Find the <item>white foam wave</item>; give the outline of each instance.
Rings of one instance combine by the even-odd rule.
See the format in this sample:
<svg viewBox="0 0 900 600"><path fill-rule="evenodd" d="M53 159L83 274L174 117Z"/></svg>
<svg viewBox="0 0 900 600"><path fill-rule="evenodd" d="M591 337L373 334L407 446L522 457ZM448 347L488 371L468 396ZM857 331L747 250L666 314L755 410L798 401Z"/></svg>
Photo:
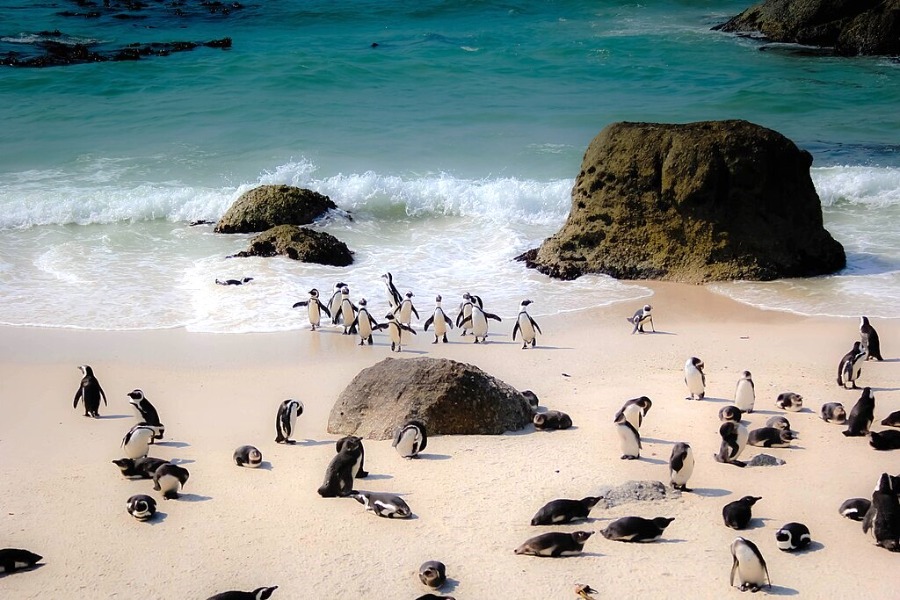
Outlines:
<svg viewBox="0 0 900 600"><path fill-rule="evenodd" d="M835 166L811 169L811 175L822 203L823 207L832 207L844 204L855 204L876 207L900 206L900 169L894 168L853 166Z"/></svg>

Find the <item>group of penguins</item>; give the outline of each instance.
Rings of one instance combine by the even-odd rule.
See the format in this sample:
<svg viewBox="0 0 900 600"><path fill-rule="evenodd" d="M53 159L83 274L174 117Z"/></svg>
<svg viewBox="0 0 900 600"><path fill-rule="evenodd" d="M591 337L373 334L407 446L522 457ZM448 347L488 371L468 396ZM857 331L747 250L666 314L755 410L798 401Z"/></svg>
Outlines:
<svg viewBox="0 0 900 600"><path fill-rule="evenodd" d="M410 290L402 297L394 284L392 275L389 271L381 276L385 283L390 308L381 324L369 311L366 298L361 298L356 305L350 299L350 288L343 282L336 283L330 299L326 302L321 301L318 289L309 290L309 299L294 303L293 308L305 307L312 332L321 325L323 314L335 325L343 324L343 335L359 335L359 345L373 344L373 332L387 329L391 343L391 350L401 352L405 332L417 335L411 324L413 315L420 320L419 314L413 303L414 294ZM501 317L485 311L483 301L479 296L465 292L455 320L455 325L462 329L462 336L472 333L475 343L486 342L490 320L501 322ZM537 333L542 333L538 324L527 312L527 308L533 301L526 299L521 302L520 310L512 331L513 341L520 332L524 349L535 346ZM423 329L427 331L433 324L434 339L432 343L436 344L440 341L448 344L448 331L454 327L454 321L442 310L442 296L436 295L433 313L425 321Z"/></svg>

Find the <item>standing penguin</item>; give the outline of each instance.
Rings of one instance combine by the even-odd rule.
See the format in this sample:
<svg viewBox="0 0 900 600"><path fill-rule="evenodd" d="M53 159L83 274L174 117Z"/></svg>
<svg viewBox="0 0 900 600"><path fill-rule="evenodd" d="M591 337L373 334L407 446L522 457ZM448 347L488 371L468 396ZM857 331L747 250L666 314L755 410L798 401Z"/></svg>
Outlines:
<svg viewBox="0 0 900 600"><path fill-rule="evenodd" d="M880 348L880 342L877 331L873 327L866 316L861 316L860 322L861 350L867 353L866 360L874 358L879 361L883 361Z"/></svg>
<svg viewBox="0 0 900 600"><path fill-rule="evenodd" d="M424 322L424 330L427 331L430 325L434 324L434 331L435 339L433 344L437 344L440 338L444 343L448 343L447 335L448 329L453 329L453 322L443 311L441 305L442 297L438 294L435 299L435 308L433 314Z"/></svg>
<svg viewBox="0 0 900 600"><path fill-rule="evenodd" d="M385 326L380 324L372 317L367 308L367 300L364 298L360 298L358 311L354 320L351 325L351 329L356 329L360 337L360 347L366 343L373 345L373 332L385 328Z"/></svg>
<svg viewBox="0 0 900 600"><path fill-rule="evenodd" d="M206 600L268 600L279 586L271 586L257 588L251 591L239 591L235 590L218 593Z"/></svg>
<svg viewBox="0 0 900 600"><path fill-rule="evenodd" d="M321 314L323 313L331 318L331 313L328 307L321 303L319 299L319 293L317 289L314 288L309 291L309 300L296 302L291 308L307 307L308 319L311 326L311 331L315 331L320 324L321 320Z"/></svg>
<svg viewBox="0 0 900 600"><path fill-rule="evenodd" d="M736 573L738 575L739 587L741 591L748 591L756 592L762 587L771 586L766 563L758 548L753 542L742 537L738 537L733 542L730 548L733 559L733 564L730 576L730 585L734 586Z"/></svg>
<svg viewBox="0 0 900 600"><path fill-rule="evenodd" d="M619 418L623 418L632 425L636 430L640 429L644 415L644 412L639 404L632 401L627 401L619 411L614 415L614 422L618 422Z"/></svg>
<svg viewBox="0 0 900 600"><path fill-rule="evenodd" d="M706 382L705 375L703 371L704 364L698 357L691 357L685 362L684 369L684 379L690 394L686 399L692 400L696 397L699 400L703 400L705 395L705 386Z"/></svg>
<svg viewBox="0 0 900 600"><path fill-rule="evenodd" d="M400 323L407 325L411 325L411 319L413 314L415 315L417 320L421 319L411 300L414 295L412 291L408 291L405 298L398 307L394 308L392 312Z"/></svg>
<svg viewBox="0 0 900 600"><path fill-rule="evenodd" d="M351 335L356 333L356 329L354 325L358 307L351 302L349 295L349 288L345 285L341 290L341 300L338 320L337 314L333 320L336 324L340 319L343 323L344 328L343 335Z"/></svg>
<svg viewBox="0 0 900 600"><path fill-rule="evenodd" d="M385 280L385 284L387 289L388 300L390 308L392 311L398 307L402 301L402 297L393 282L392 274L389 271L380 277Z"/></svg>
<svg viewBox="0 0 900 600"><path fill-rule="evenodd" d="M82 372L83 377L74 397L73 408L77 408L78 402L82 401L84 405L85 417L99 418L99 409L101 397L105 406L108 406L105 394L97 379L94 375L91 367L87 365L82 365L78 367Z"/></svg>
<svg viewBox="0 0 900 600"><path fill-rule="evenodd" d="M126 395L130 398L129 402L138 414L142 425L146 425L154 428L154 440L163 438L165 428L161 422L156 409L144 395L141 389L136 389Z"/></svg>
<svg viewBox="0 0 900 600"><path fill-rule="evenodd" d="M379 326L381 329L387 327L391 341L391 351L401 352L402 336L403 331L407 331L415 335L417 335L416 331L410 326L402 324L397 321L392 313L388 313L385 317L387 322Z"/></svg>
<svg viewBox="0 0 900 600"><path fill-rule="evenodd" d="M734 405L745 413L752 413L755 401L755 390L750 371L743 371L741 379L737 382Z"/></svg>
<svg viewBox="0 0 900 600"><path fill-rule="evenodd" d="M474 338L474 343L478 343L479 336L483 343L486 343L486 338L488 334L488 320L491 319L502 323L502 318L494 314L485 312L481 307L473 303L470 316L463 319L462 323L464 326L467 322L471 322L471 327Z"/></svg>
<svg viewBox="0 0 900 600"><path fill-rule="evenodd" d="M354 493L353 486L354 473L361 454L361 444L345 443L331 460L326 469L324 483L318 488L317 493L323 497L346 497Z"/></svg>
<svg viewBox="0 0 900 600"><path fill-rule="evenodd" d="M394 436L392 445L403 458L414 458L427 446L427 435L425 425L422 421L413 419L408 421L401 427L397 429Z"/></svg>
<svg viewBox="0 0 900 600"><path fill-rule="evenodd" d="M294 432L297 418L303 411L304 406L302 402L294 399L287 399L280 404L276 417L276 443L282 443L293 444L296 442L290 439Z"/></svg>
<svg viewBox="0 0 900 600"><path fill-rule="evenodd" d="M353 466L352 473L353 478L366 478L369 473L364 468L365 453L362 438L356 436L348 435L337 440L336 445L336 452L340 453L345 445L349 447L349 451L356 453L359 456Z"/></svg>
<svg viewBox="0 0 900 600"><path fill-rule="evenodd" d="M155 434L154 429L148 426L140 425L135 425L124 436L121 445L124 449L126 456L131 459L136 459L146 457L149 452L149 445L153 439Z"/></svg>
<svg viewBox="0 0 900 600"><path fill-rule="evenodd" d="M853 407L847 420L847 430L841 433L848 437L859 437L867 435L874 420L875 398L870 387L865 387L859 399Z"/></svg>
<svg viewBox="0 0 900 600"><path fill-rule="evenodd" d="M849 352L844 355L839 363L837 381L838 385L846 389L846 384L851 383L851 389L858 389L856 382L861 373L861 367L867 355L861 348L861 342L857 341Z"/></svg>
<svg viewBox="0 0 900 600"><path fill-rule="evenodd" d="M742 453L748 442L749 434L748 428L740 423L730 422L723 422L719 431L721 438L720 451L714 456L717 462L732 464L741 467L745 467L747 463L737 460L738 456Z"/></svg>
<svg viewBox="0 0 900 600"><path fill-rule="evenodd" d="M892 482L890 474L884 473L880 476L878 485L873 494L871 504L863 520L863 532L867 534L871 530L877 545L892 551L900 551L900 497Z"/></svg>
<svg viewBox="0 0 900 600"><path fill-rule="evenodd" d="M673 447L669 462L670 478L670 482L673 488L679 490L687 492L692 491L687 487L687 483L693 473L695 462L692 450L689 444L685 442L677 442Z"/></svg>
<svg viewBox="0 0 900 600"><path fill-rule="evenodd" d="M473 325L471 321L472 308L474 304L473 296L467 292L463 294L463 302L460 306L459 312L456 318L456 326L461 328L462 330L461 336L466 336L468 332L472 330Z"/></svg>
<svg viewBox="0 0 900 600"><path fill-rule="evenodd" d="M622 452L621 460L634 460L640 458L640 451L642 447L639 432L627 419L623 412L616 419L615 424Z"/></svg>
<svg viewBox="0 0 900 600"><path fill-rule="evenodd" d="M634 326L632 334L640 332L640 333L644 333L644 323L649 322L652 330L655 334L655 326L654 328L651 312L653 306L646 304L643 308L635 312L633 316L628 319Z"/></svg>
<svg viewBox="0 0 900 600"><path fill-rule="evenodd" d="M536 333L542 333L538 324L527 312L527 306L531 304L531 300L526 299L521 302L520 307L516 322L513 329L512 335L513 341L515 341L517 332L521 331L523 343L522 349L527 349L529 343L534 347L536 343Z"/></svg>
<svg viewBox="0 0 900 600"><path fill-rule="evenodd" d="M327 305L333 324L337 324L338 322L340 307L342 298L341 293L346 284L342 282L337 282L334 286L332 295L329 300Z"/></svg>

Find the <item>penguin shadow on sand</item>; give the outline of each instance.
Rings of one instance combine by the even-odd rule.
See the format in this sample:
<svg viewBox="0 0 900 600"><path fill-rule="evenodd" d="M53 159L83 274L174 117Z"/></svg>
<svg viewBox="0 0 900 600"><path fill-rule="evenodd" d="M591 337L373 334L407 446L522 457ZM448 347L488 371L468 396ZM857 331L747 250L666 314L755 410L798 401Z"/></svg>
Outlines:
<svg viewBox="0 0 900 600"><path fill-rule="evenodd" d="M162 441L160 442L155 442L154 445L165 447L182 448L191 446L192 445L186 442L176 441Z"/></svg>
<svg viewBox="0 0 900 600"><path fill-rule="evenodd" d="M208 501L214 499L210 496L206 496L197 494L189 493L185 493L181 492L176 500L177 501L192 503Z"/></svg>
<svg viewBox="0 0 900 600"><path fill-rule="evenodd" d="M189 464L197 462L193 459L173 458L175 459L171 459L167 462L169 462L176 465L182 465Z"/></svg>
<svg viewBox="0 0 900 600"><path fill-rule="evenodd" d="M773 519L765 517L752 517L745 528L742 530L747 531L761 529L765 527L767 521L772 521Z"/></svg>
<svg viewBox="0 0 900 600"><path fill-rule="evenodd" d="M889 392L900 391L900 387L870 387L872 392ZM896 360L900 363L900 358ZM888 362L887 360L883 362ZM852 391L857 391L856 389Z"/></svg>
<svg viewBox="0 0 900 600"><path fill-rule="evenodd" d="M424 453L420 453L416 455L416 460L424 460L428 461L433 460L449 460L453 456L444 454Z"/></svg>
<svg viewBox="0 0 900 600"><path fill-rule="evenodd" d="M733 491L719 488L691 488L689 492L681 492L684 493L695 494L702 497L709 497L711 498L728 496L733 493Z"/></svg>
<svg viewBox="0 0 900 600"><path fill-rule="evenodd" d="M336 442L336 440L322 440L307 439L303 440L293 440L293 442L285 445L292 446L303 446L308 447L324 445L334 445Z"/></svg>
<svg viewBox="0 0 900 600"><path fill-rule="evenodd" d="M641 462L646 462L651 464L662 465L668 465L668 461L663 459L656 458L652 458L647 456L641 455L637 460Z"/></svg>
<svg viewBox="0 0 900 600"><path fill-rule="evenodd" d="M273 466L271 462L263 460L255 469L248 469L251 470L258 470L271 471L273 470Z"/></svg>
<svg viewBox="0 0 900 600"><path fill-rule="evenodd" d="M799 595L798 590L788 587L772 584L764 589L765 595L780 596L792 596Z"/></svg>
<svg viewBox="0 0 900 600"><path fill-rule="evenodd" d="M161 524L167 519L168 513L163 512L157 510L152 517L144 522L149 525L154 526Z"/></svg>
<svg viewBox="0 0 900 600"><path fill-rule="evenodd" d="M130 418L134 418L134 415L116 414L112 415L100 415L98 419L105 420L113 420Z"/></svg>
<svg viewBox="0 0 900 600"><path fill-rule="evenodd" d="M372 473L370 472L364 479L367 481L381 480L385 480L394 479L393 475L381 473Z"/></svg>

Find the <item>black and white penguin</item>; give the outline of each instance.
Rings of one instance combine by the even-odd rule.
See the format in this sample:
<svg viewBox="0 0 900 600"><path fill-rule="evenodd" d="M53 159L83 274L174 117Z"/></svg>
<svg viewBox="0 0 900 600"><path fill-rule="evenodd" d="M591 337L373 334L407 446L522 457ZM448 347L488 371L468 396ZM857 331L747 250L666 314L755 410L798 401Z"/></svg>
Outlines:
<svg viewBox="0 0 900 600"><path fill-rule="evenodd" d="M319 300L319 291L314 288L309 291L309 299L304 301L300 301L293 304L292 308L307 307L308 320L311 326L311 331L314 331L320 326L322 313L331 318L331 310Z"/></svg>
<svg viewBox="0 0 900 600"><path fill-rule="evenodd" d="M113 460L112 463L119 467L123 476L129 479L152 479L155 472L158 467L168 462L167 460L151 457L143 457L138 459L124 458Z"/></svg>
<svg viewBox="0 0 900 600"><path fill-rule="evenodd" d="M531 521L531 526L550 525L554 525L573 522L587 519L592 509L603 497L586 497L580 500L574 499L557 499L548 503L538 510Z"/></svg>
<svg viewBox="0 0 900 600"><path fill-rule="evenodd" d="M689 444L685 442L677 442L673 447L669 462L670 482L673 488L679 490L688 492L692 491L687 487L687 483L693 473L695 462L692 450Z"/></svg>
<svg viewBox="0 0 900 600"><path fill-rule="evenodd" d="M276 442L281 443L294 444L296 441L289 439L294 435L297 417L303 412L304 406L301 400L287 399L282 402L279 406L276 417Z"/></svg>
<svg viewBox="0 0 900 600"><path fill-rule="evenodd" d="M467 323L471 323L471 328L474 339L474 343L478 343L479 338L481 338L482 343L486 343L489 328L488 324L488 320L494 320L502 323L502 319L496 314L486 312L479 306L473 303L470 316L463 319L462 324L464 327Z"/></svg>
<svg viewBox="0 0 900 600"><path fill-rule="evenodd" d="M435 299L435 306L433 314L425 321L424 326L425 332L433 323L435 339L432 344L437 344L439 339L448 344L447 334L448 330L453 328L453 321L444 312L441 306L442 298L439 294Z"/></svg>
<svg viewBox="0 0 900 600"><path fill-rule="evenodd" d="M354 491L349 495L365 506L366 512L371 512L377 516L385 518L408 518L412 516L412 511L406 502L400 497L394 494L386 493L362 491Z"/></svg>
<svg viewBox="0 0 900 600"><path fill-rule="evenodd" d="M864 498L852 498L844 501L839 508L839 513L846 518L856 521L863 521L864 518L871 505L871 500Z"/></svg>
<svg viewBox="0 0 900 600"><path fill-rule="evenodd" d="M391 342L391 351L401 352L404 331L417 335L416 331L410 326L399 323L394 316L393 313L389 313L385 315L386 323L381 325L387 328Z"/></svg>
<svg viewBox="0 0 900 600"><path fill-rule="evenodd" d="M525 390L521 392L527 401L532 411L536 411L539 406L539 399L537 395L533 391L529 390Z"/></svg>
<svg viewBox="0 0 900 600"><path fill-rule="evenodd" d="M401 456L405 458L414 458L427 446L427 434L425 424L419 420L414 419L408 421L395 431L392 445Z"/></svg>
<svg viewBox="0 0 900 600"><path fill-rule="evenodd" d="M346 444L349 448L348 451L357 453L358 457L354 464L352 471L353 478L363 478L367 477L369 473L364 468L365 453L362 438L350 435L341 438L336 441L336 452L340 453Z"/></svg>
<svg viewBox="0 0 900 600"><path fill-rule="evenodd" d="M667 527L675 518L658 517L650 519L634 516L629 516L613 520L601 533L606 539L625 542L651 542L660 538Z"/></svg>
<svg viewBox="0 0 900 600"><path fill-rule="evenodd" d="M261 587L251 591L228 591L217 594L208 598L207 600L268 600L279 586L271 586L269 587Z"/></svg>
<svg viewBox="0 0 900 600"><path fill-rule="evenodd" d="M738 530L746 529L752 517L752 506L758 501L762 499L761 497L746 496L738 500L729 503L724 506L722 512L724 522L727 527Z"/></svg>
<svg viewBox="0 0 900 600"><path fill-rule="evenodd" d="M753 380L750 372L745 370L736 385L734 405L744 413L752 413L755 402L755 390Z"/></svg>
<svg viewBox="0 0 900 600"><path fill-rule="evenodd" d="M869 431L869 443L872 448L883 451L894 450L900 449L900 431L892 430L886 430L881 432Z"/></svg>
<svg viewBox="0 0 900 600"><path fill-rule="evenodd" d="M154 440L163 438L165 430L164 426L161 422L157 411L153 404L148 400L140 389L136 389L127 394L130 403L136 412L142 424L154 428Z"/></svg>
<svg viewBox="0 0 900 600"><path fill-rule="evenodd" d="M423 563L419 568L418 576L420 581L425 585L434 589L438 589L446 583L446 567L443 562L431 560Z"/></svg>
<svg viewBox="0 0 900 600"><path fill-rule="evenodd" d="M797 393L791 392L785 392L779 394L775 402L775 406L784 410L791 412L799 412L803 406L803 397Z"/></svg>
<svg viewBox="0 0 900 600"><path fill-rule="evenodd" d="M136 519L140 521L145 521L153 517L156 512L156 500L150 496L143 494L138 494L129 497L126 503L127 512Z"/></svg>
<svg viewBox="0 0 900 600"><path fill-rule="evenodd" d="M357 462L361 454L361 445L345 443L329 463L326 469L323 485L318 488L317 493L323 497L346 497L353 493L353 480Z"/></svg>
<svg viewBox="0 0 900 600"><path fill-rule="evenodd" d="M99 418L99 409L101 398L102 398L104 405L108 406L105 394L91 367L87 365L82 365L78 367L82 372L83 376L74 397L73 408L77 408L78 402L82 400L85 412L84 416L88 417Z"/></svg>
<svg viewBox="0 0 900 600"><path fill-rule="evenodd" d="M881 425L891 427L900 427L900 411L895 411L890 413L886 418L881 421Z"/></svg>
<svg viewBox="0 0 900 600"><path fill-rule="evenodd" d="M341 293L346 284L342 282L336 282L334 285L332 294L327 302L327 306L333 325L338 323L340 307L342 298Z"/></svg>
<svg viewBox="0 0 900 600"><path fill-rule="evenodd" d="M466 336L468 332L472 330L473 325L471 319L472 309L474 302L472 295L467 292L463 294L463 301L460 306L458 314L456 318L456 326L462 330L461 336Z"/></svg>
<svg viewBox="0 0 900 600"><path fill-rule="evenodd" d="M643 418L649 410L652 403L649 398L645 397L628 400L614 416L614 422L618 421L619 417L624 417L635 429L639 430L642 424Z"/></svg>
<svg viewBox="0 0 900 600"><path fill-rule="evenodd" d="M795 522L790 522L781 527L775 534L777 546L780 550L789 552L804 549L811 543L811 537L810 532L807 526L803 524Z"/></svg>
<svg viewBox="0 0 900 600"><path fill-rule="evenodd" d="M527 306L531 304L531 300L526 299L521 302L520 307L516 322L513 329L512 336L513 341L515 341L517 333L521 332L523 343L523 349L527 349L530 343L532 348L536 345L536 334L542 332L538 324L527 312Z"/></svg>
<svg viewBox="0 0 900 600"><path fill-rule="evenodd" d="M351 329L355 329L358 333L360 339L359 346L366 344L373 345L373 332L379 330L384 329L388 326L379 323L372 317L367 308L367 301L364 297L359 300L358 310L354 320L351 325Z"/></svg>
<svg viewBox="0 0 900 600"><path fill-rule="evenodd" d="M704 364L698 357L691 357L685 362L684 369L684 380L690 395L685 399L692 400L696 397L697 400L703 400L705 396L705 389L706 379L703 370Z"/></svg>
<svg viewBox="0 0 900 600"><path fill-rule="evenodd" d="M890 475L883 473L880 477L878 485L873 494L870 507L863 519L863 533L872 532L877 545L892 551L900 551L900 497Z"/></svg>
<svg viewBox="0 0 900 600"><path fill-rule="evenodd" d="M149 452L149 446L153 439L156 433L152 427L138 424L132 427L124 436L121 445L125 452L127 458L136 459L147 456Z"/></svg>
<svg viewBox="0 0 900 600"><path fill-rule="evenodd" d="M765 427L773 427L779 429L791 430L791 425L787 418L780 416L773 416L768 419L765 423Z"/></svg>
<svg viewBox="0 0 900 600"><path fill-rule="evenodd" d="M391 273L387 272L380 277L385 280L385 282L389 306L392 311L398 307L402 303L402 298L399 292L393 282L393 278Z"/></svg>
<svg viewBox="0 0 900 600"><path fill-rule="evenodd" d="M343 322L343 335L352 335L357 333L354 324L358 307L351 302L349 295L349 287L345 285L341 290L341 299L339 311L333 318L333 323Z"/></svg>
<svg viewBox="0 0 900 600"><path fill-rule="evenodd" d="M19 570L32 568L43 559L43 557L27 550L14 548L4 548L0 550L0 571L6 574L12 573Z"/></svg>
<svg viewBox="0 0 900 600"><path fill-rule="evenodd" d="M622 452L621 459L626 460L634 460L639 458L642 446L639 432L627 419L624 413L615 420L615 425Z"/></svg>
<svg viewBox="0 0 900 600"><path fill-rule="evenodd" d="M720 426L719 432L721 439L720 451L714 456L717 462L732 464L741 467L745 467L746 463L737 459L743 451L747 444L749 436L748 429L740 423L726 422Z"/></svg>
<svg viewBox="0 0 900 600"><path fill-rule="evenodd" d="M236 465L240 467L258 468L262 462L262 455L259 449L251 445L244 445L237 448L233 454L233 459Z"/></svg>
<svg viewBox="0 0 900 600"><path fill-rule="evenodd" d="M157 468L153 478L154 484L153 489L161 493L165 499L175 499L179 497L178 489L183 488L189 478L189 474L188 470L178 465L170 463L166 463Z"/></svg>
<svg viewBox="0 0 900 600"><path fill-rule="evenodd" d="M573 424L570 416L562 411L553 410L549 410L543 413L535 413L532 420L536 430L561 430L570 428Z"/></svg>
<svg viewBox="0 0 900 600"><path fill-rule="evenodd" d="M848 383L852 384L850 389L858 389L856 382L860 376L862 364L865 360L867 355L861 348L861 342L857 341L849 352L844 355L839 363L837 381L838 385L846 389Z"/></svg>
<svg viewBox="0 0 900 600"><path fill-rule="evenodd" d="M219 279L215 279L215 283L219 285L228 286L242 285L253 281L254 277L244 277L240 279L224 279L226 280Z"/></svg>
<svg viewBox="0 0 900 600"><path fill-rule="evenodd" d="M555 532L547 533L530 538L513 551L518 555L529 555L545 557L554 557L578 555L583 551L584 544L594 533L587 531L576 531L571 533Z"/></svg>
<svg viewBox="0 0 900 600"><path fill-rule="evenodd" d="M720 421L725 422L732 421L730 422L740 423L743 413L740 409L733 405L728 405L720 409L718 414Z"/></svg>
<svg viewBox="0 0 900 600"><path fill-rule="evenodd" d="M866 316L861 316L860 321L861 351L867 352L865 360L875 359L879 361L884 361L881 353L879 336L877 332L871 324Z"/></svg>
<svg viewBox="0 0 900 600"><path fill-rule="evenodd" d="M414 295L412 291L408 291L405 295L405 299L402 300L399 306L393 309L393 313L398 322L407 325L411 325L411 319L413 314L418 321L420 317L412 301Z"/></svg>
<svg viewBox="0 0 900 600"><path fill-rule="evenodd" d="M867 435L874 420L875 398L870 387L865 387L860 397L852 408L847 421L847 429L842 434L849 437L861 437Z"/></svg>
<svg viewBox="0 0 900 600"><path fill-rule="evenodd" d="M730 548L733 559L733 563L730 576L730 585L734 587L736 573L740 590L755 592L762 588L771 585L766 563L759 549L753 542L742 537L738 537L732 543Z"/></svg>
<svg viewBox="0 0 900 600"><path fill-rule="evenodd" d="M847 415L842 403L838 402L830 402L822 405L820 411L820 415L823 420L828 423L843 424L847 421Z"/></svg>
<svg viewBox="0 0 900 600"><path fill-rule="evenodd" d="M655 328L653 324L652 313L651 315L652 305L647 304L633 314L634 315L627 320L633 324L632 334L640 332L640 333L644 333L644 323L649 322L652 330L655 334Z"/></svg>
<svg viewBox="0 0 900 600"><path fill-rule="evenodd" d="M785 448L789 447L791 442L794 438L794 434L791 430L780 429L772 427L764 427L750 431L748 437L748 444L754 446L770 448Z"/></svg>

